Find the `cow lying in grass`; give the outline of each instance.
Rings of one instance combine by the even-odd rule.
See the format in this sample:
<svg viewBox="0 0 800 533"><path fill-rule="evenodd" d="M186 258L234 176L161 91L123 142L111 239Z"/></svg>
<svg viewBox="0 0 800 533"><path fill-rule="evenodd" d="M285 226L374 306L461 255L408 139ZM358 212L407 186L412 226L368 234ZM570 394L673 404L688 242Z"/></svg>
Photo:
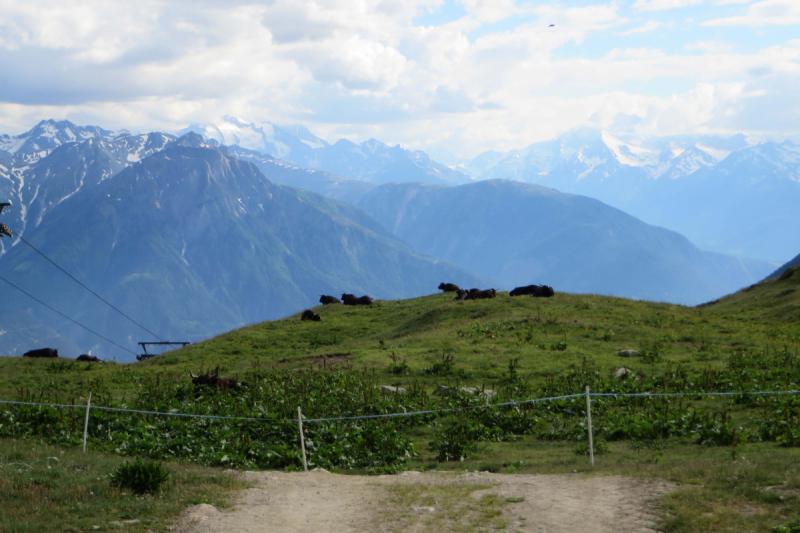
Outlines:
<svg viewBox="0 0 800 533"><path fill-rule="evenodd" d="M342 303L339 299L333 296L326 295L322 295L320 298L319 302L323 304L324 305Z"/></svg>
<svg viewBox="0 0 800 533"><path fill-rule="evenodd" d="M100 362L100 360L98 357L86 354L83 354L76 358L76 361L83 362Z"/></svg>
<svg viewBox="0 0 800 533"><path fill-rule="evenodd" d="M439 290L446 292L457 292L461 290L459 286L455 284L442 282L438 287Z"/></svg>
<svg viewBox="0 0 800 533"><path fill-rule="evenodd" d="M544 285L528 285L530 286L518 287L508 293L512 297L524 295L529 295L533 297L550 297L554 296L554 290L552 287Z"/></svg>
<svg viewBox="0 0 800 533"><path fill-rule="evenodd" d="M246 385L244 383L239 384L237 380L232 378L221 378L218 376L219 372L219 367L217 367L214 375L210 374L210 370L207 370L206 374L195 375L190 371L189 373L193 384L197 387L206 386L204 387L216 388L220 387L226 390L235 388L241 385Z"/></svg>
<svg viewBox="0 0 800 533"><path fill-rule="evenodd" d="M306 321L306 320L315 321L321 321L321 319L320 315L310 310L306 310L302 313L301 318L301 320Z"/></svg>
<svg viewBox="0 0 800 533"><path fill-rule="evenodd" d="M41 358L58 358L58 349L44 348L42 349L37 349L31 350L25 353L22 357Z"/></svg>
<svg viewBox="0 0 800 533"><path fill-rule="evenodd" d="M479 290L481 289L470 289L469 291L463 290L458 291L457 295L455 300L467 300L488 299L496 297L496 289Z"/></svg>
<svg viewBox="0 0 800 533"><path fill-rule="evenodd" d="M368 296L356 297L355 295L344 293L346 294L342 294L342 302L346 305L356 306L359 305L371 305L374 299Z"/></svg>

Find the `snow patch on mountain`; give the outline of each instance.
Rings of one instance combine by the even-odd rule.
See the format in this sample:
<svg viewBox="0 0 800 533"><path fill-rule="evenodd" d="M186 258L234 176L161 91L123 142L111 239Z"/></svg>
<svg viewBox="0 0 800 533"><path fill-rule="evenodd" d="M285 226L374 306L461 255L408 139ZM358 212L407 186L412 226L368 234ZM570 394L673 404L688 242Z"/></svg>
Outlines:
<svg viewBox="0 0 800 533"><path fill-rule="evenodd" d="M621 163L628 166L637 166L639 167L650 166L657 163L659 154L658 151L633 144L624 142L604 130L601 133L601 138L603 142L612 152L617 160Z"/></svg>
<svg viewBox="0 0 800 533"><path fill-rule="evenodd" d="M715 159L715 163L721 161L727 157L732 152L729 150L718 149L710 147L698 142L694 146L698 149L711 155Z"/></svg>

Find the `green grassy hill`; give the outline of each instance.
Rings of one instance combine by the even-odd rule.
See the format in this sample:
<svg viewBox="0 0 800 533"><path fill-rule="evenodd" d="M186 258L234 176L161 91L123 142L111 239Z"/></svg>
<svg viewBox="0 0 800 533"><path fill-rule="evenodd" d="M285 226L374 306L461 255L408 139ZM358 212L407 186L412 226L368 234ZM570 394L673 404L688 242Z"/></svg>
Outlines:
<svg viewBox="0 0 800 533"><path fill-rule="evenodd" d="M558 293L551 299L509 296L501 292L494 300L454 301L452 294L437 294L408 300L378 301L371 307L319 306L313 309L323 317L321 322L301 321L298 315L244 327L140 363L125 365L107 363L100 365L78 364L68 360L50 361L0 357L0 371L6 376L0 389L3 398L13 397L15 389L22 386L34 389L51 384L68 391L70 384L103 377L115 395L128 391L128 375L171 372L187 376L204 368L220 366L223 375L243 374L254 366L290 369L331 364L373 371L386 383L424 382L430 388L443 380L422 371L441 361L443 354L452 355L455 368L464 370L467 384L488 384L502 377L511 358L519 358L521 375L535 383L586 362L604 373L623 367L656 375L669 365L682 364L694 369L721 368L733 352L747 350L757 353L800 347L800 268L795 267L779 278L765 281L705 306L689 307L600 296ZM389 374L392 358L408 363L410 374ZM647 352L650 357L629 359L616 356L624 348Z"/></svg>
<svg viewBox="0 0 800 533"><path fill-rule="evenodd" d="M450 294L376 303L371 307L317 306L322 322L302 322L298 315L245 327L138 364L125 364L0 358L3 398L82 404L91 389L94 404L166 412L273 418L270 422L187 419L92 410L89 448L128 455L248 468L298 468L300 461L296 416L298 404L307 418L465 408L470 410L397 418L305 424L310 465L353 471L387 472L399 468L460 468L514 472L588 472L584 398L518 406L485 408L486 399L464 392L440 397L431 394L438 385L484 385L499 392L494 402L581 393L587 385L597 392L685 392L684 398L595 398L592 403L598 472L657 477L679 482L679 489L662 499L658 512L659 529L677 532L764 532L800 517L800 396L760 396L752 391L800 389L799 266L782 275L712 303L694 308L597 296L560 293L551 299L513 298L502 292L495 300L456 302ZM82 436L82 410L0 407L0 436L78 446ZM222 375L246 380L251 386L237 393L194 389L187 373L219 365ZM375 387L380 384L404 385L408 394L384 394ZM712 399L700 392L746 392ZM621 349L639 350L640 356L624 358L616 354ZM623 366L636 373L616 378L613 372Z"/></svg>

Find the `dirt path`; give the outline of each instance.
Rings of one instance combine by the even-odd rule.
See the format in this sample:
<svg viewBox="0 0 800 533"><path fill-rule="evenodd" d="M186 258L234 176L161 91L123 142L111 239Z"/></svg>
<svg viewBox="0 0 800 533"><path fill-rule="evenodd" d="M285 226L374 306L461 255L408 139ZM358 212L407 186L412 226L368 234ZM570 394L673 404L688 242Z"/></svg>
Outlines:
<svg viewBox="0 0 800 533"><path fill-rule="evenodd" d="M226 532L293 533L320 533L394 531L447 531L452 524L470 531L471 517L476 517L475 532L487 524L478 520L482 510L484 518L493 510L505 523L504 530L543 533L591 532L596 533L629 533L652 532L652 504L662 495L676 487L666 482L611 476L555 475L511 475L483 473L452 474L407 472L396 476L348 476L317 471L307 473L251 472L244 474L257 485L240 493L233 510L220 512L210 506L198 506L188 510L181 531L188 533ZM447 490L461 487L462 502L441 499ZM480 508L481 497L487 494L497 495L495 508ZM426 505L415 505L412 496L417 498ZM481 487L472 492L471 486Z"/></svg>

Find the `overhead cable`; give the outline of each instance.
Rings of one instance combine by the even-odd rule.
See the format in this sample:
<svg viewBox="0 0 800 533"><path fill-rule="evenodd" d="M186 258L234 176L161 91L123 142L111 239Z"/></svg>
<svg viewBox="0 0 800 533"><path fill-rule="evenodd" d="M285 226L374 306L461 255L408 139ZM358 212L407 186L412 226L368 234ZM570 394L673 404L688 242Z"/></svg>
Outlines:
<svg viewBox="0 0 800 533"><path fill-rule="evenodd" d="M92 294L124 317L151 335L163 342L163 339L136 321L102 297L73 276L26 240L18 233L12 230L13 234L65 274Z"/></svg>
<svg viewBox="0 0 800 533"><path fill-rule="evenodd" d="M0 280L1 280L47 308L91 333L123 350L135 355L139 355L131 350L113 341L98 333L60 312L22 289L4 278L0 276Z"/></svg>

